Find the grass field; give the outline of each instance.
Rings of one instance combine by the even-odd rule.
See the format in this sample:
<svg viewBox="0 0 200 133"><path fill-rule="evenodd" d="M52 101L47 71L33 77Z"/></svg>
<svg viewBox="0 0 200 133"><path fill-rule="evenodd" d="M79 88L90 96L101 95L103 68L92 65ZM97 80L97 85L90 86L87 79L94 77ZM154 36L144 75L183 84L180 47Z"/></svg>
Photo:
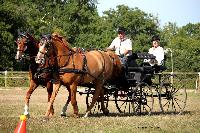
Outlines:
<svg viewBox="0 0 200 133"><path fill-rule="evenodd" d="M149 115L141 116L132 116L124 115L119 113L114 105L114 101L109 103L110 116L105 116L101 114L89 116L89 118L74 118L71 116L73 112L71 104L70 105L67 112L69 117L63 118L60 117L60 112L66 100L68 93L65 89L61 88L55 101L54 106L55 110L55 114L49 121L45 122L42 121L45 112L47 108L47 93L45 88L37 88L33 94L30 101L30 113L31 117L27 121L27 133L66 133L70 132L76 133L83 132L92 133L90 132L97 133L105 132L108 133L115 133L152 132L178 132L185 133L183 132L200 133L200 93L188 92L188 98L187 103L185 111L182 115L166 114L159 114L148 116ZM24 109L24 99L26 91L25 89L0 89L0 133L12 133L17 125L19 121L19 116L23 113ZM83 116L86 110L85 97L78 94L78 102L80 115Z"/></svg>

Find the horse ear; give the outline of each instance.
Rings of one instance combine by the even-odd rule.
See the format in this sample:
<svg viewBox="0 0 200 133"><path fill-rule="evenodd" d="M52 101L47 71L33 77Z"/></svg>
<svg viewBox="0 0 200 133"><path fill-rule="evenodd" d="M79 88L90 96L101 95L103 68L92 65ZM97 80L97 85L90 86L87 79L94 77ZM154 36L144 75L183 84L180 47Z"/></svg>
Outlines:
<svg viewBox="0 0 200 133"><path fill-rule="evenodd" d="M42 38L46 38L51 39L51 34L47 34L47 35L42 34Z"/></svg>
<svg viewBox="0 0 200 133"><path fill-rule="evenodd" d="M42 38L46 38L46 35L44 34L41 35Z"/></svg>
<svg viewBox="0 0 200 133"><path fill-rule="evenodd" d="M21 36L22 32L21 34L20 29L17 30L19 36L20 34Z"/></svg>
<svg viewBox="0 0 200 133"><path fill-rule="evenodd" d="M51 34L53 35L52 36L56 37L60 37L59 36L57 32L55 32Z"/></svg>

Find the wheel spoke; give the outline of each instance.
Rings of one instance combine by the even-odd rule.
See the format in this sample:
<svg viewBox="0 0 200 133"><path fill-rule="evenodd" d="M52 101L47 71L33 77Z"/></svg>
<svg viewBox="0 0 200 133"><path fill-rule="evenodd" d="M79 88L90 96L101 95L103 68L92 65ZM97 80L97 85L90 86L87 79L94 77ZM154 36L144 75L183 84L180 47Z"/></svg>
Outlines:
<svg viewBox="0 0 200 133"><path fill-rule="evenodd" d="M174 78L173 86L170 81L165 81L163 80L161 84L162 84L161 88L159 90L159 102L161 110L165 112L172 112L181 113L185 107L186 103L187 95L186 90L183 84L176 76L176 79ZM169 84L167 85L163 84L166 83L169 82ZM182 84L181 85L181 86L178 85Z"/></svg>

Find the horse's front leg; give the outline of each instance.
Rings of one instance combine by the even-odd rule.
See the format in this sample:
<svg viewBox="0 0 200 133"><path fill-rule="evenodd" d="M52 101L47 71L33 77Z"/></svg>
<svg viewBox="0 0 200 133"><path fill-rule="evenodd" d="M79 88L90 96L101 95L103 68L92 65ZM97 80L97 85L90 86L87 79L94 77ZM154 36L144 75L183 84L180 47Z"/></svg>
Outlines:
<svg viewBox="0 0 200 133"><path fill-rule="evenodd" d="M58 93L60 86L61 86L60 81L57 81L57 82L53 84L53 90L49 103L48 101L48 106L47 111L45 115L45 119L49 119L50 114L51 110L51 108L53 105L55 99Z"/></svg>
<svg viewBox="0 0 200 133"><path fill-rule="evenodd" d="M71 85L70 84L71 94L71 103L73 107L74 113L74 117L78 118L79 116L78 111L78 107L76 98L77 86L75 83Z"/></svg>
<svg viewBox="0 0 200 133"><path fill-rule="evenodd" d="M50 99L52 95L53 89L53 84L50 82L48 82L46 88L47 86L48 98L48 102L50 102ZM53 116L54 114L54 108L52 104L50 111L50 116Z"/></svg>
<svg viewBox="0 0 200 133"><path fill-rule="evenodd" d="M25 101L24 114L25 115L29 117L30 117L29 110L29 103L31 95L33 92L38 86L38 85L33 79L32 81L31 79L30 83L29 87L30 86L26 93Z"/></svg>
<svg viewBox="0 0 200 133"><path fill-rule="evenodd" d="M64 106L63 107L61 114L61 117L66 117L66 113L67 107L69 103L71 100L71 91L69 86L66 86L69 93L68 98Z"/></svg>

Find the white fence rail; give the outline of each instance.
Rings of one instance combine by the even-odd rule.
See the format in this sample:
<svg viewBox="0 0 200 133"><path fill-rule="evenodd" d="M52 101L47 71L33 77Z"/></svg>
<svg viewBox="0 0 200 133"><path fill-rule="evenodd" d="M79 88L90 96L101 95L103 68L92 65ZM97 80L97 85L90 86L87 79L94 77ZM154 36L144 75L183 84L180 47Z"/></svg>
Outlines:
<svg viewBox="0 0 200 133"><path fill-rule="evenodd" d="M29 85L29 76L28 72L20 71L0 71L0 87L28 87ZM188 80L188 83L192 84L193 87L189 89L195 89L195 90L200 92L200 72L173 72L173 74L182 75L187 75L185 76ZM163 74L169 74L172 72L163 72ZM192 81L189 81L190 80Z"/></svg>
<svg viewBox="0 0 200 133"><path fill-rule="evenodd" d="M29 76L28 72L16 71L0 71L0 87L27 87L29 83Z"/></svg>
<svg viewBox="0 0 200 133"><path fill-rule="evenodd" d="M194 80L195 78L195 81L193 81L195 85L195 92L200 92L200 72L172 72L174 73L170 72L162 72L165 74L169 74L172 73L170 74L183 75L187 75L186 78L187 76L189 80L191 77L191 76L195 76ZM189 88L192 89L194 88Z"/></svg>

